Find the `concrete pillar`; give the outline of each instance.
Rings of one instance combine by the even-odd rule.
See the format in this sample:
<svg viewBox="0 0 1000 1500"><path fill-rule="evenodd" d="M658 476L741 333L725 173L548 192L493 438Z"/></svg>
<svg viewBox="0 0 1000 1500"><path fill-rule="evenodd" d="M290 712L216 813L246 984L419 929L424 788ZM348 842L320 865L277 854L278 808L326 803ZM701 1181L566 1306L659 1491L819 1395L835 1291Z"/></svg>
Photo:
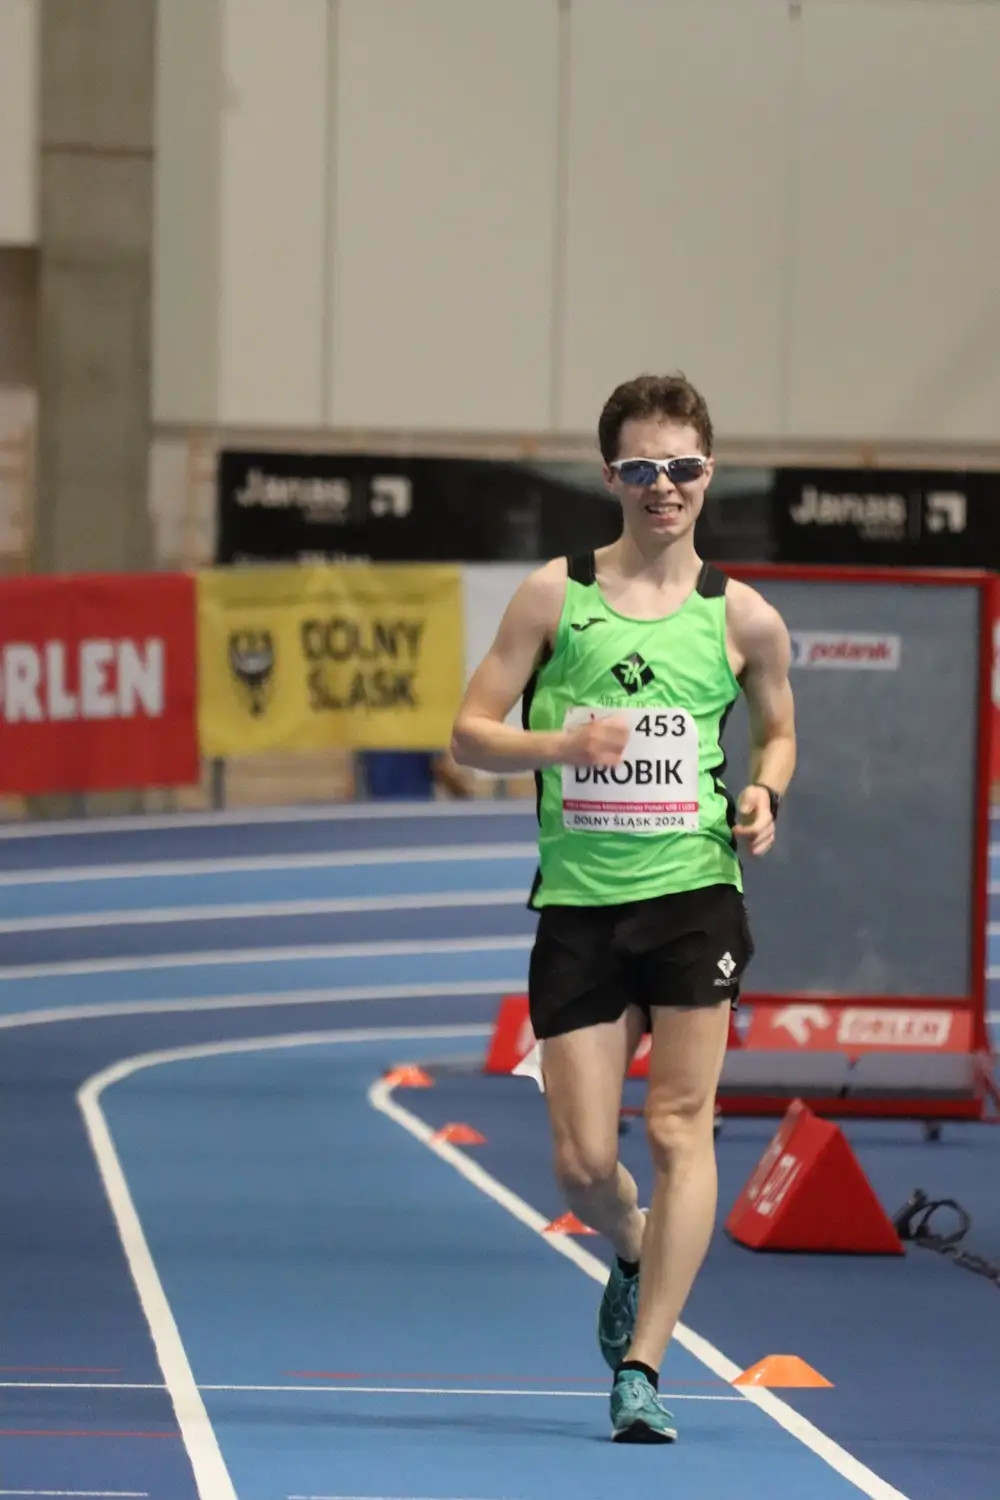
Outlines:
<svg viewBox="0 0 1000 1500"><path fill-rule="evenodd" d="M38 485L33 569L42 572L145 570L153 565L153 536L147 504L150 428L151 255L153 232L154 68L157 0L41 0L40 36L39 401Z"/></svg>
<svg viewBox="0 0 1000 1500"><path fill-rule="evenodd" d="M36 507L32 567L37 572L138 571L154 566L153 535L149 514L151 262L153 229L154 68L157 0L41 0L39 39L40 96L38 393L39 397ZM144 805L141 792L29 799L33 816L58 817L83 811L126 812Z"/></svg>

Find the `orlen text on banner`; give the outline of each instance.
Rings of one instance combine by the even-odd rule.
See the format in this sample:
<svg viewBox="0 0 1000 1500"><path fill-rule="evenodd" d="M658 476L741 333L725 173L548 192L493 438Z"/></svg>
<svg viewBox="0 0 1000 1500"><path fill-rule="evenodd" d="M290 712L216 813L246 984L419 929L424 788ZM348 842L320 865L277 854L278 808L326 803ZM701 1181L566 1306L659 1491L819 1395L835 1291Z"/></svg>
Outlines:
<svg viewBox="0 0 1000 1500"><path fill-rule="evenodd" d="M216 569L198 575L199 721L202 753L215 758L265 751L340 747L360 749L430 749L446 745L463 688L463 621L461 572L454 566L343 566Z"/></svg>
<svg viewBox="0 0 1000 1500"><path fill-rule="evenodd" d="M0 792L27 795L182 785L198 782L200 772L196 730L194 581L183 574L113 575L22 576L0 582Z"/></svg>

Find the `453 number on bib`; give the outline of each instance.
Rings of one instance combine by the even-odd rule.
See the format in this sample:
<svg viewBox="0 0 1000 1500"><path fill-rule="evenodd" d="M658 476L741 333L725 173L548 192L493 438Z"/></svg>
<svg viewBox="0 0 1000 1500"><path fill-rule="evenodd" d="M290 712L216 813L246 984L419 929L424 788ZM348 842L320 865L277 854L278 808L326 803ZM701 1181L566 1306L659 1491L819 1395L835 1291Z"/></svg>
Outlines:
<svg viewBox="0 0 1000 1500"><path fill-rule="evenodd" d="M619 832L637 834L696 832L699 826L698 779L698 727L689 711L679 708L605 708L575 707L567 713L563 726L568 729L608 716L624 721L629 726L629 737L622 760L615 767L563 766L562 778L564 827L581 832Z"/></svg>
<svg viewBox="0 0 1000 1500"><path fill-rule="evenodd" d="M691 722L690 716L683 712L671 711L669 712L644 712L635 727L635 733L656 738L679 737L688 732L688 727Z"/></svg>

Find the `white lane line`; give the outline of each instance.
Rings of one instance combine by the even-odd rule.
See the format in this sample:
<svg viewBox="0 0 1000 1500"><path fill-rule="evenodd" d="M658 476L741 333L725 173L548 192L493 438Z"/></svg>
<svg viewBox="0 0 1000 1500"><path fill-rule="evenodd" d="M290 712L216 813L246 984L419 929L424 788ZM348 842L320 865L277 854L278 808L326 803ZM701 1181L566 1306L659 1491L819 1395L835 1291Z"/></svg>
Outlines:
<svg viewBox="0 0 1000 1500"><path fill-rule="evenodd" d="M523 994L527 985L524 973L504 979L485 981L443 981L438 983L337 987L329 989L287 990L279 994L263 992L229 996L183 998L157 1001L123 1001L45 1008L0 1014L0 1031L35 1026L120 1017L220 1010L286 1008L298 1006L418 998ZM1000 1011L987 1012L987 1024L1000 1026Z"/></svg>
<svg viewBox="0 0 1000 1500"><path fill-rule="evenodd" d="M133 1279L148 1325L201 1500L239 1500L197 1386L178 1330L151 1255L100 1104L101 1092L116 1076L116 1069L109 1069L89 1079L76 1096Z"/></svg>
<svg viewBox="0 0 1000 1500"><path fill-rule="evenodd" d="M523 974L493 981L450 981L405 985L379 985L284 991L280 994L262 992L231 996L183 998L170 1000L109 1002L48 1008L0 1014L0 1031L32 1026L129 1016L240 1009L288 1008L297 1006L416 998L518 994L524 993L526 980ZM1000 1011L987 1012L987 1024L1000 1026Z"/></svg>
<svg viewBox="0 0 1000 1500"><path fill-rule="evenodd" d="M360 1042L445 1039L486 1035L489 1027L454 1026L450 1027L395 1027L332 1031L189 1046L142 1054L124 1059L92 1076L78 1089L77 1100L166 1385L194 1474L199 1500L238 1500L141 1224L100 1101L106 1089L145 1068L197 1058L327 1043L341 1045Z"/></svg>
<svg viewBox="0 0 1000 1500"><path fill-rule="evenodd" d="M199 1383L197 1389L202 1392L319 1394L331 1395L352 1394L387 1396L456 1397L496 1397L580 1399L608 1399L608 1390L573 1390L498 1388L388 1386L325 1384L317 1382L309 1385ZM167 1386L155 1383L0 1382L0 1389L56 1390L167 1391ZM677 1401L740 1402L744 1398L738 1394L703 1394L660 1392L662 1398Z"/></svg>
<svg viewBox="0 0 1000 1500"><path fill-rule="evenodd" d="M23 1011L0 1015L0 1031L21 1027L114 1017L238 1009L283 1008L307 1005L461 996L499 995L524 992L525 978L523 974L506 980L484 981L454 981L398 985L357 986L282 992L278 994L264 992L232 996L183 998L170 1000L109 1002Z"/></svg>
<svg viewBox="0 0 1000 1500"><path fill-rule="evenodd" d="M123 816L98 819L81 818L58 821L0 825L0 840L88 835L92 833L143 833L178 828L200 828L328 822L465 817L483 817L525 814L535 817L534 799L506 799L474 799L462 802L436 801L382 803L377 801L337 805L311 804L300 806Z"/></svg>
<svg viewBox="0 0 1000 1500"><path fill-rule="evenodd" d="M114 927L132 925L163 925L175 923L349 913L513 905L526 906L527 889L519 888L406 894L371 897L332 898L174 907L154 907L7 919L0 919L0 934Z"/></svg>
<svg viewBox="0 0 1000 1500"><path fill-rule="evenodd" d="M556 1252L562 1254L601 1286L607 1282L608 1266L570 1238L545 1235L549 1220L450 1143L434 1140L432 1128L393 1100L391 1086L381 1080L369 1089L369 1099L374 1108L394 1121L461 1174L469 1182L539 1236ZM752 1402L871 1500L908 1500L901 1492L882 1479L772 1392L752 1387L738 1387L742 1399ZM741 1374L741 1368L700 1335L680 1322L675 1330L674 1339L729 1385Z"/></svg>
<svg viewBox="0 0 1000 1500"><path fill-rule="evenodd" d="M389 955L418 956L434 953L462 953L527 950L533 945L533 935L472 939L390 940L374 944L327 944L257 949L241 949L121 958L108 958L51 964L0 966L0 980L63 977L99 973L145 972L162 969L291 962L312 959L370 958Z"/></svg>
<svg viewBox="0 0 1000 1500"><path fill-rule="evenodd" d="M533 843L499 842L441 846L425 845L388 849L343 851L328 853L229 857L222 859L160 861L59 867L0 873L0 886L57 885L94 881L240 873L343 868L408 864L450 863L471 860L537 859L537 846Z"/></svg>
<svg viewBox="0 0 1000 1500"><path fill-rule="evenodd" d="M95 1391L101 1390L122 1391L151 1391L164 1392L168 1389L165 1384L158 1382L28 1382L2 1381L0 1385L0 1389L29 1390L57 1390L61 1389Z"/></svg>

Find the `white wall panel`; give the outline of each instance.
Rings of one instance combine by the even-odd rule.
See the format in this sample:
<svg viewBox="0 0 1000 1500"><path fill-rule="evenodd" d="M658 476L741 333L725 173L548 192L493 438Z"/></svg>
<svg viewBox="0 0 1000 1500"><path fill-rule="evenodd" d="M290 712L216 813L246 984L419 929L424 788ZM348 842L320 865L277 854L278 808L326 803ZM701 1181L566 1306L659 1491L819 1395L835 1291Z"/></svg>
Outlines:
<svg viewBox="0 0 1000 1500"><path fill-rule="evenodd" d="M571 75L564 286L565 312L557 425L564 431L594 431L601 406L615 384L644 370L662 372L680 367L705 391L718 430L739 435L771 434L779 428L790 30L786 0L572 0Z"/></svg>
<svg viewBox="0 0 1000 1500"><path fill-rule="evenodd" d="M335 158L333 165L335 272L330 316L332 386L327 418L338 425L513 430L548 426L550 409L556 162L558 39L558 0L339 0L336 36Z"/></svg>
<svg viewBox="0 0 1000 1500"><path fill-rule="evenodd" d="M219 415L222 422L316 426L322 419L322 386L328 88L328 0L224 0L222 38L221 210L218 279L220 311Z"/></svg>
<svg viewBox="0 0 1000 1500"><path fill-rule="evenodd" d="M791 314L790 432L799 436L870 436L907 438L1000 440L1000 5L889 3L885 0L808 0L802 15L802 70L796 182L795 264Z"/></svg>
<svg viewBox="0 0 1000 1500"><path fill-rule="evenodd" d="M0 245L29 245L37 240L37 212L36 203L38 140L37 117L38 76L38 0L0 0Z"/></svg>

